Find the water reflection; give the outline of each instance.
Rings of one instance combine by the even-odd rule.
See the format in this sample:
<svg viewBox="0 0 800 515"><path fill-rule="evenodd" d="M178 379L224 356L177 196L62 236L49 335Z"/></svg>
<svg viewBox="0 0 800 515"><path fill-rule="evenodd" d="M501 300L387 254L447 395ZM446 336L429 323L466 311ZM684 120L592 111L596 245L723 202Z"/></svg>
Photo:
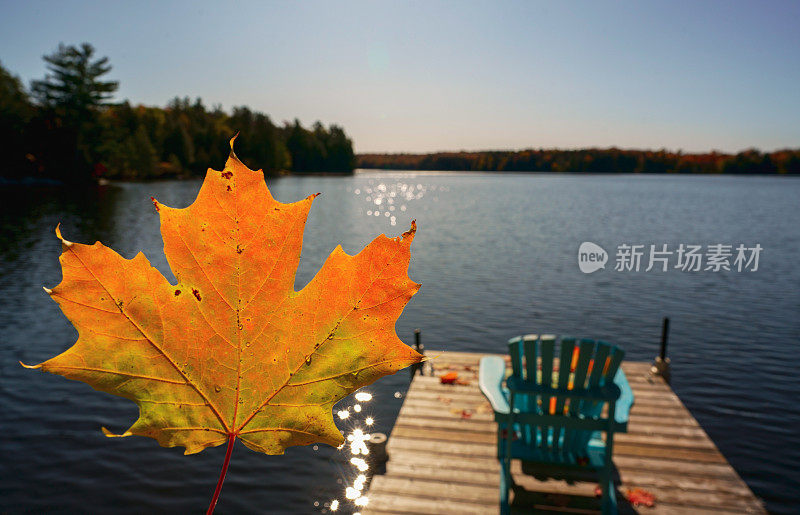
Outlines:
<svg viewBox="0 0 800 515"><path fill-rule="evenodd" d="M337 482L344 485L343 499L336 498L324 504L323 514L329 509L334 513L344 506L354 509L362 508L368 505L369 499L364 493L370 479L368 475L370 468L369 456L370 452L368 444L373 436L364 430L361 425L372 426L375 421L373 417L367 414L365 410L368 406L361 406L368 403L373 399L373 395L369 392L362 390L353 394L353 400L357 402L336 411L339 419L347 424L343 431L346 435L345 441L338 449L340 454L336 457L352 467L348 470L342 471L342 478ZM363 421L356 417L364 416ZM351 410L356 415L351 415ZM359 512L352 512L355 515Z"/></svg>
<svg viewBox="0 0 800 515"><path fill-rule="evenodd" d="M434 185L423 185L422 183L406 182L402 180L391 180L396 178L387 177L386 179L370 179L367 185L362 188L356 188L352 190L353 194L362 199L367 206L360 208L359 212L368 216L389 218L390 225L395 226L397 222L397 215L408 210L411 203L421 199L427 194L434 193L438 191L447 191L446 187ZM438 200L438 197L434 196L433 201Z"/></svg>
<svg viewBox="0 0 800 515"><path fill-rule="evenodd" d="M119 188L111 186L67 189L59 187L26 187L0 188L0 259L4 265L10 265L19 259L21 252L30 252L47 235L54 248L58 247L53 232L59 221L69 226L81 236L86 236L80 239L73 237L73 240L96 239L107 236L114 232L114 208L122 193Z"/></svg>
<svg viewBox="0 0 800 515"><path fill-rule="evenodd" d="M657 349L661 316L672 315L675 324L670 338L675 390L735 468L772 510L789 512L796 505L800 444L796 356L799 313L797 251L800 247L800 180L748 177L615 177L361 172L349 177L287 177L268 180L276 199L289 203L321 190L306 227L296 290L309 282L338 243L351 255L361 250L395 218L399 229L416 217L421 229L414 244L410 276L424 286L397 321L397 334L409 336L420 326L430 347L472 352L504 352L507 337L539 328L594 335L623 346L632 360L651 360ZM130 258L141 249L154 266L171 278L150 195L169 206L186 207L196 196L201 181L166 181L75 191L53 188L0 188L0 328L0 411L3 415L3 479L0 483L0 513L44 512L56 505L61 513L85 513L85 499L91 499L93 511L125 514L198 511L206 506L226 450L222 446L185 458L179 449L163 449L147 438L110 442L98 431L101 426L125 429L137 415L136 405L123 398L102 394L81 383L22 369L16 361L40 362L73 345L78 335L41 286L53 286L61 277L54 227L60 221L66 238L85 244L99 240ZM218 510L229 513L259 513L268 502L270 513L285 514L330 511L336 498L338 513L350 513L358 508L343 495L361 474L370 478L374 465L360 472L346 444L340 451L328 446L290 448L280 460L237 448ZM769 263L751 275L620 273L580 274L573 254L581 240L613 245L623 242L746 241L769 248ZM348 398L335 409L348 412L347 420L334 416L347 435L357 426L365 433L388 432L401 406L409 377L403 373L383 378L369 389L379 402ZM386 187L377 206L374 194L380 183ZM764 435L743 445L742 434ZM475 241L477 220L484 229ZM414 200L406 198L413 184ZM107 488L111 476L117 488Z"/></svg>

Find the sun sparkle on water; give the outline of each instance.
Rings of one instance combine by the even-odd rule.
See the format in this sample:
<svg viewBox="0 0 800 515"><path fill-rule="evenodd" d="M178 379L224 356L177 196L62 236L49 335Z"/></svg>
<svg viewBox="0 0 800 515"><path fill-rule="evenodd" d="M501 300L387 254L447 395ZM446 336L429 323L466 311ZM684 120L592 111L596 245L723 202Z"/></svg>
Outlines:
<svg viewBox="0 0 800 515"><path fill-rule="evenodd" d="M336 414L340 420L344 421L350 429L346 434L345 441L336 449L341 450L349 443L351 456L350 463L358 474L353 481L352 485L348 485L350 480L346 480L343 498L351 502L356 507L364 507L368 505L369 499L366 495L362 495L369 479L367 472L369 468L369 462L358 456L367 456L369 452L368 442L372 436L358 426L358 416L364 416L364 411L366 407L361 405L373 400L373 395L365 390L354 393L354 399L362 404L354 404L337 411ZM341 500L334 499L325 505L332 512L338 512L342 507ZM376 422L372 416L366 416L362 422L367 426L371 426ZM342 484L342 478L337 481Z"/></svg>

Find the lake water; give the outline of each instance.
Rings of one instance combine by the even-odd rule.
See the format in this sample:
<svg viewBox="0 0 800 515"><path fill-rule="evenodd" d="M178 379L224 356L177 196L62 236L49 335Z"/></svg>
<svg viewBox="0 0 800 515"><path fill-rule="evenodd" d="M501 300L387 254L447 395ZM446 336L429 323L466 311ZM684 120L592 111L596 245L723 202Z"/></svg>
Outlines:
<svg viewBox="0 0 800 515"><path fill-rule="evenodd" d="M629 359L650 360L657 354L662 316L672 320L669 348L675 391L750 487L777 513L800 510L800 262L800 179L769 177L404 173L363 172L347 177L284 177L268 181L275 198L287 203L320 191L308 222L296 287L305 286L337 243L353 254L378 234L400 235L415 217L420 228L412 250L411 278L423 285L396 325L399 336L410 344L416 327L428 349L504 352L507 338L527 332L549 332L606 339L625 348ZM169 206L184 207L195 198L200 181L117 184L90 190L0 188L0 354L0 457L0 512L121 513L191 513L206 509L224 457L224 446L186 457L179 449L164 449L148 438L106 439L99 430L102 425L120 433L135 420L138 411L131 401L94 391L85 384L19 367L18 360L34 364L61 352L75 342L77 333L41 288L60 282L59 243L52 230L61 221L65 238L87 244L99 240L130 258L140 250L170 279L151 196ZM289 449L284 457L264 456L237 444L217 513L322 513L331 499L339 499L344 513L353 512L343 493L357 475L347 453L324 446ZM757 271L684 271L673 268L645 272L650 244L674 250L681 244L762 246ZM368 388L374 396L360 415L375 418L374 430L389 432L409 381L405 370ZM586 240L602 246L611 255L605 269L586 275L578 269L577 249ZM646 244L641 271L614 271L615 255L619 244ZM345 430L357 423L350 419L339 422Z"/></svg>

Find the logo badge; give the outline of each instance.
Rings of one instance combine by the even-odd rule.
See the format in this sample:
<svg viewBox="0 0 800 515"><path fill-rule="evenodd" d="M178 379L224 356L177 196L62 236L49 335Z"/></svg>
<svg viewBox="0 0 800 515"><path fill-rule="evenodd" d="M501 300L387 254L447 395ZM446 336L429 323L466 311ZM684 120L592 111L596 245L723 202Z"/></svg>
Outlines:
<svg viewBox="0 0 800 515"><path fill-rule="evenodd" d="M581 271L586 274L589 274L601 269L605 268L605 265L608 260L608 254L603 248L596 244L591 242L583 242L580 246L578 252L578 264Z"/></svg>

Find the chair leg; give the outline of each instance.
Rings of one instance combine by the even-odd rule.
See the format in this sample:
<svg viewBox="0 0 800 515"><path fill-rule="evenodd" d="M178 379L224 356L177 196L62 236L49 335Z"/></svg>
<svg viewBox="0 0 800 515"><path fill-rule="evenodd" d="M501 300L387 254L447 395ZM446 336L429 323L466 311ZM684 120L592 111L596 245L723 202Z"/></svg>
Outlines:
<svg viewBox="0 0 800 515"><path fill-rule="evenodd" d="M609 471L605 471L600 474L600 484L602 492L601 509L603 515L616 515L618 511L616 500L615 489L612 475Z"/></svg>
<svg viewBox="0 0 800 515"><path fill-rule="evenodd" d="M511 486L510 465L510 460L508 459L501 460L500 483L500 515L510 515L509 492Z"/></svg>
<svg viewBox="0 0 800 515"><path fill-rule="evenodd" d="M512 479L510 471L510 465L512 454L513 437L515 429L514 424L514 417L515 395L512 389L509 402L509 412L507 420L505 444L505 456L501 464L501 490L500 509L501 515L510 515L509 494L509 490L512 483Z"/></svg>

